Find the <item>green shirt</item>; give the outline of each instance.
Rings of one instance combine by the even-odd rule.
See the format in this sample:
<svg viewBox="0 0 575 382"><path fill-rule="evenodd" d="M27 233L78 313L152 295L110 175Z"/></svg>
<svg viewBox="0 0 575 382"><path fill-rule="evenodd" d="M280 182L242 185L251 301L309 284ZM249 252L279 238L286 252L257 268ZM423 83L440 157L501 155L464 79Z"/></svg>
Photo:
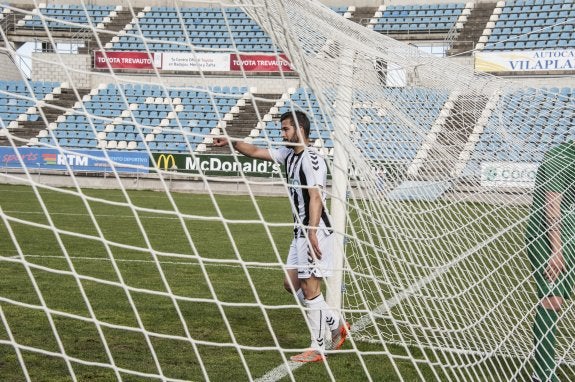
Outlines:
<svg viewBox="0 0 575 382"><path fill-rule="evenodd" d="M561 233L563 244L567 243L575 238L575 141L561 144L551 149L546 153L543 161L537 171L533 196L533 201L529 216L526 233L526 238L547 238L548 227L545 210L546 199L545 193L549 191L561 193L563 197L561 204Z"/></svg>

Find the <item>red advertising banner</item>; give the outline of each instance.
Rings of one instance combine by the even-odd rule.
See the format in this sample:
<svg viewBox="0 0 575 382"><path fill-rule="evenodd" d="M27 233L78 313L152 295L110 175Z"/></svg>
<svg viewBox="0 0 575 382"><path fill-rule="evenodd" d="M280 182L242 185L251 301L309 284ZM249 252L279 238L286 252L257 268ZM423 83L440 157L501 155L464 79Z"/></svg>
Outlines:
<svg viewBox="0 0 575 382"><path fill-rule="evenodd" d="M102 51L96 51L94 55L94 67L97 69L106 69L110 67L114 69L129 69L150 70L154 69L155 53L139 52L133 52L107 51L105 56Z"/></svg>
<svg viewBox="0 0 575 382"><path fill-rule="evenodd" d="M249 72L277 72L281 71L286 72L292 72L293 69L285 54L280 54L278 60L278 56L270 54L232 54L230 62L230 71L238 71L242 70Z"/></svg>
<svg viewBox="0 0 575 382"><path fill-rule="evenodd" d="M156 68L160 70L181 71L198 71L203 70L216 72L239 71L243 70L247 72L290 72L294 71L286 55L282 53L278 56L271 54L248 54L192 53L173 52L159 53L115 51L107 52L105 56L102 51L96 51L94 55L94 69L119 69L142 70L152 70Z"/></svg>

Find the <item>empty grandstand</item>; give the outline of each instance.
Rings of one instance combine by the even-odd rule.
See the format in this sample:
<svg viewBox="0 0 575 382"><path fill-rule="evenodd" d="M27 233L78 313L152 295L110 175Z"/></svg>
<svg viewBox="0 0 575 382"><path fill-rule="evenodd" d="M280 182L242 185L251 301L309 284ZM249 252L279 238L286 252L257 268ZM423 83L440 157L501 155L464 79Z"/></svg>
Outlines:
<svg viewBox="0 0 575 382"><path fill-rule="evenodd" d="M485 42L484 50L504 50L574 48L575 44L575 39L573 19L575 15L575 5L571 2L549 0L538 2L518 0L514 2L505 2L504 6L496 8L493 19L496 20L489 30L488 37Z"/></svg>
<svg viewBox="0 0 575 382"><path fill-rule="evenodd" d="M237 104L248 90L244 88L215 87L211 89L171 89L166 92L158 86L148 85L128 85L120 87L108 84L87 94L72 110L64 113L46 129L39 132L38 138L32 142L36 145L56 145L87 149L100 148L138 150L146 151L145 141L154 150L173 152L183 152L194 151L212 131Z"/></svg>
<svg viewBox="0 0 575 382"><path fill-rule="evenodd" d="M274 214L282 209L266 198L316 186L301 184L265 155L247 158L234 148L234 140L273 150L286 145L279 120L283 113L301 109L312 119L309 143L327 160L327 188L338 245L334 252L349 254L328 287L332 305L353 322L349 340L341 353L329 350L327 361L308 374L321 380L353 379L384 380L393 372L399 380L511 381L528 379L532 361L530 320L535 307L522 233L538 167L550 149L575 138L575 6L573 0L423 0L291 1L177 2L130 0L124 2L56 0L44 3L17 0L0 5L0 175L1 183L15 183L33 197L35 211L0 203L0 227L7 255L0 253L7 275L20 274L35 287L26 298L14 297L19 288L0 288L0 352L8 348L10 377L28 379L34 369L80 379L95 369L108 379L217 380L227 377L220 360L233 360L230 380L300 378L288 352L300 351L302 332L288 327L292 320L276 319L277 312L299 315L305 312L289 294L276 297L267 276L285 277L278 249L292 238L276 232L290 224ZM18 338L19 311L41 315L43 331L55 335L50 348ZM574 379L573 320L564 320L567 332L557 337L560 377ZM88 342L102 344L97 357L77 349L72 334L60 337L61 327L76 327L97 333ZM70 310L53 305L50 286L70 286L82 303ZM49 247L20 236L21 227L51 243ZM109 331L139 338L137 343L110 340ZM147 361L117 358L116 351L127 357L149 354ZM35 359L59 361L53 368L35 364ZM197 193L198 199L173 197L181 191ZM258 330L239 331L236 326L251 324ZM61 225L61 217L86 222ZM229 140L221 147L212 144L224 136ZM133 190L158 190L142 197ZM92 190L113 189L107 197ZM44 271L59 281L42 280ZM115 310L129 312L116 321ZM18 308L5 315L3 305ZM564 315L573 319L572 303ZM105 304L105 313L91 308Z"/></svg>
<svg viewBox="0 0 575 382"><path fill-rule="evenodd" d="M459 17L463 15L464 9L468 9L465 3L452 3L444 4L440 3L438 4L404 5L392 5L381 7L379 11L375 14L370 24L375 31L387 34L446 34L453 28L458 27Z"/></svg>
<svg viewBox="0 0 575 382"><path fill-rule="evenodd" d="M151 90L140 85L121 87L98 83L96 76L75 101L51 110L49 100L38 106L29 100L5 100L1 102L16 102L15 108L4 108L3 125L13 130L24 126L26 121L33 122L43 119L49 124L37 130L28 144L34 146L59 142L63 147L80 148L110 148L126 150L145 150L144 142L150 142L152 149L182 152L192 149L209 150L209 135L240 117L247 101L252 102L245 95L247 89L218 98L209 91L191 92L189 96L172 96L177 90L163 89ZM277 51L268 35L240 8L215 9L198 7L180 8L160 6L145 6L134 10L134 17L120 29L98 34L102 39L98 45L90 35L87 55L92 56L103 49L110 52L153 52L157 54L144 69L148 74L154 71L158 61L177 60L169 55L173 53L211 54L238 51L248 54L273 54ZM494 3L490 16L476 42L484 52L571 48L574 40L572 17L575 10L570 2L550 0L539 3L518 0ZM338 14L352 20L356 14L369 15L369 19L357 20L376 32L412 40L415 45L431 39L446 43L444 52L457 42L457 35L463 32L481 7L480 3L447 3L411 4L407 3L368 8L351 4L330 7ZM5 6L3 13L7 35L24 42L28 36L65 32L74 41L82 40L86 28L106 29L119 15L128 10L116 5L79 5L41 4L36 8ZM332 153L331 123L318 117L319 128L313 135L314 143L328 153ZM278 139L273 120L244 129L247 139ZM382 157L413 158L434 121L426 121L409 149L389 149L400 153ZM382 123L377 106L366 107L364 119ZM269 105L280 104L279 111L285 111L289 102L280 102L281 91L272 91ZM177 126L196 129L191 141L184 136L188 131L174 131ZM124 72L142 73L141 69L126 64ZM108 71L105 64L98 65L94 62L92 71ZM218 78L215 84L205 83L199 87L216 86L225 82ZM221 74L233 74L235 69L223 68ZM269 75L278 72L261 69L260 74ZM7 83L1 83L7 94L12 90ZM410 113L418 107L416 103L405 112ZM419 92L417 86L403 92ZM39 93L35 98L43 99L47 93ZM189 66L185 71L193 73L195 67ZM6 21L16 18L20 20L12 24ZM41 117L49 111L52 118ZM254 84L259 82L256 70ZM269 109L261 113L273 115ZM27 87L23 80L20 87Z"/></svg>

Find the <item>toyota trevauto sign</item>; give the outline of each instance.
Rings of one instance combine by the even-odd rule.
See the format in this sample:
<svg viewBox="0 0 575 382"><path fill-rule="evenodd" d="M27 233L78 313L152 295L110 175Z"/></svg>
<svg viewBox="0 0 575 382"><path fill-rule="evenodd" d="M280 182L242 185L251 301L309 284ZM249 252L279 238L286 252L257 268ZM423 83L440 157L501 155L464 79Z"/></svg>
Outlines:
<svg viewBox="0 0 575 382"><path fill-rule="evenodd" d="M511 162L483 162L481 165L481 186L485 187L508 188L512 187L523 188L533 188L535 183L535 177L538 166L538 164L525 162L521 163Z"/></svg>

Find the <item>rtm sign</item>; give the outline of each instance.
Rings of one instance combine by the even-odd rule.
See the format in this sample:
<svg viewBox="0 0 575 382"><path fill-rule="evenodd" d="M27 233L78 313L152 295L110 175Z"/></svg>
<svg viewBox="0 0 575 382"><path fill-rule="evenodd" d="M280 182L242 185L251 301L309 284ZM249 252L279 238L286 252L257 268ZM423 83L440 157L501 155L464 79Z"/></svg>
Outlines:
<svg viewBox="0 0 575 382"><path fill-rule="evenodd" d="M82 166L88 166L88 157L84 155L68 154L58 154L57 157L57 165Z"/></svg>

